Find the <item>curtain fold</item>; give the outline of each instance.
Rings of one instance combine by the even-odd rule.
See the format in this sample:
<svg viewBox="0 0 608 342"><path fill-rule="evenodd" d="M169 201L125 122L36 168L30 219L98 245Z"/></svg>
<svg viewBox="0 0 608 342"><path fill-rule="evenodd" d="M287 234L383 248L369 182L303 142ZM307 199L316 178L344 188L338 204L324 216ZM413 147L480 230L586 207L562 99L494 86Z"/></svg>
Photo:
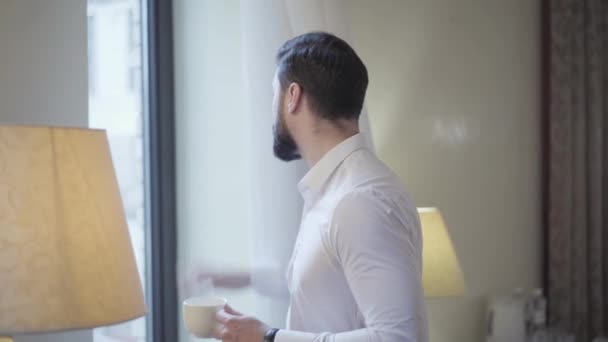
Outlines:
<svg viewBox="0 0 608 342"><path fill-rule="evenodd" d="M548 200L548 276L549 318L552 325L576 334L578 341L590 341L593 337L608 334L608 204L606 198L608 187L608 148L607 144L608 96L608 3L604 0L548 0L549 34L549 74L548 157L549 189Z"/></svg>

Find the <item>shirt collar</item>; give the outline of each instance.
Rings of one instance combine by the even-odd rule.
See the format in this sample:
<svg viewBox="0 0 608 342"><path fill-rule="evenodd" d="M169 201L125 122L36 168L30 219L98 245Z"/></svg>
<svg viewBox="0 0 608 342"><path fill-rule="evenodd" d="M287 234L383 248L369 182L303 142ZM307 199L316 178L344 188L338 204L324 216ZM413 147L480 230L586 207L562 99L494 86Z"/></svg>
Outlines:
<svg viewBox="0 0 608 342"><path fill-rule="evenodd" d="M352 153L360 149L366 148L367 144L365 137L361 133L357 133L338 144L329 151L315 164L301 180L298 184L298 188L304 199L320 194L325 184L333 173L344 160Z"/></svg>

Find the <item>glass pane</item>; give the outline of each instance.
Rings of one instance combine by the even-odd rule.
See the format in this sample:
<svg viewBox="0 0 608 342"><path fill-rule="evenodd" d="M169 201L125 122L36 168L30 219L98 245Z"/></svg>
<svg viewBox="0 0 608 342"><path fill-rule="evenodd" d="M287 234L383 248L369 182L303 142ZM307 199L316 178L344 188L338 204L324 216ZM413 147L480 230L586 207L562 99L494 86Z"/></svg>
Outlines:
<svg viewBox="0 0 608 342"><path fill-rule="evenodd" d="M111 150L139 272L141 280L145 280L145 237L144 176L142 90L142 59L141 36L142 32L140 0L88 0L89 100L89 127L107 129ZM146 341L146 326L145 317L127 323L94 329L94 342Z"/></svg>

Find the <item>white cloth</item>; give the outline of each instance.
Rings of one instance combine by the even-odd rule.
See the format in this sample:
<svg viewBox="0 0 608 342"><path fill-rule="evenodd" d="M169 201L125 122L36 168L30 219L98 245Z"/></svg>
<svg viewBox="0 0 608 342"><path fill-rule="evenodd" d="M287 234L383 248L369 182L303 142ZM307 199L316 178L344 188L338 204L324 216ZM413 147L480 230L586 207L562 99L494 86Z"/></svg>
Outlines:
<svg viewBox="0 0 608 342"><path fill-rule="evenodd" d="M366 140L360 133L341 143L326 154L306 175L298 185L305 202L300 229L288 269L287 280L291 297L288 318L288 330L281 330L276 337L275 342L375 342L428 342L427 325L421 277L422 267L422 239L419 219L416 208L396 176L366 146Z"/></svg>

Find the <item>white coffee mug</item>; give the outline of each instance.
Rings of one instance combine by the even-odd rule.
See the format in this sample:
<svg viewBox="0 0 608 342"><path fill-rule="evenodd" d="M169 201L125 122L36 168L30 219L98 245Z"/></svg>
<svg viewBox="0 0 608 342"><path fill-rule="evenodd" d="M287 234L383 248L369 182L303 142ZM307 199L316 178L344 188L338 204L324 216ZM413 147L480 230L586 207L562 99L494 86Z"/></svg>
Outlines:
<svg viewBox="0 0 608 342"><path fill-rule="evenodd" d="M206 338L211 337L214 328L217 323L215 317L216 313L224 308L227 302L225 298L210 296L206 296L204 297L194 297L186 299L183 303L183 315L185 324L189 332L193 335L200 338Z"/></svg>

